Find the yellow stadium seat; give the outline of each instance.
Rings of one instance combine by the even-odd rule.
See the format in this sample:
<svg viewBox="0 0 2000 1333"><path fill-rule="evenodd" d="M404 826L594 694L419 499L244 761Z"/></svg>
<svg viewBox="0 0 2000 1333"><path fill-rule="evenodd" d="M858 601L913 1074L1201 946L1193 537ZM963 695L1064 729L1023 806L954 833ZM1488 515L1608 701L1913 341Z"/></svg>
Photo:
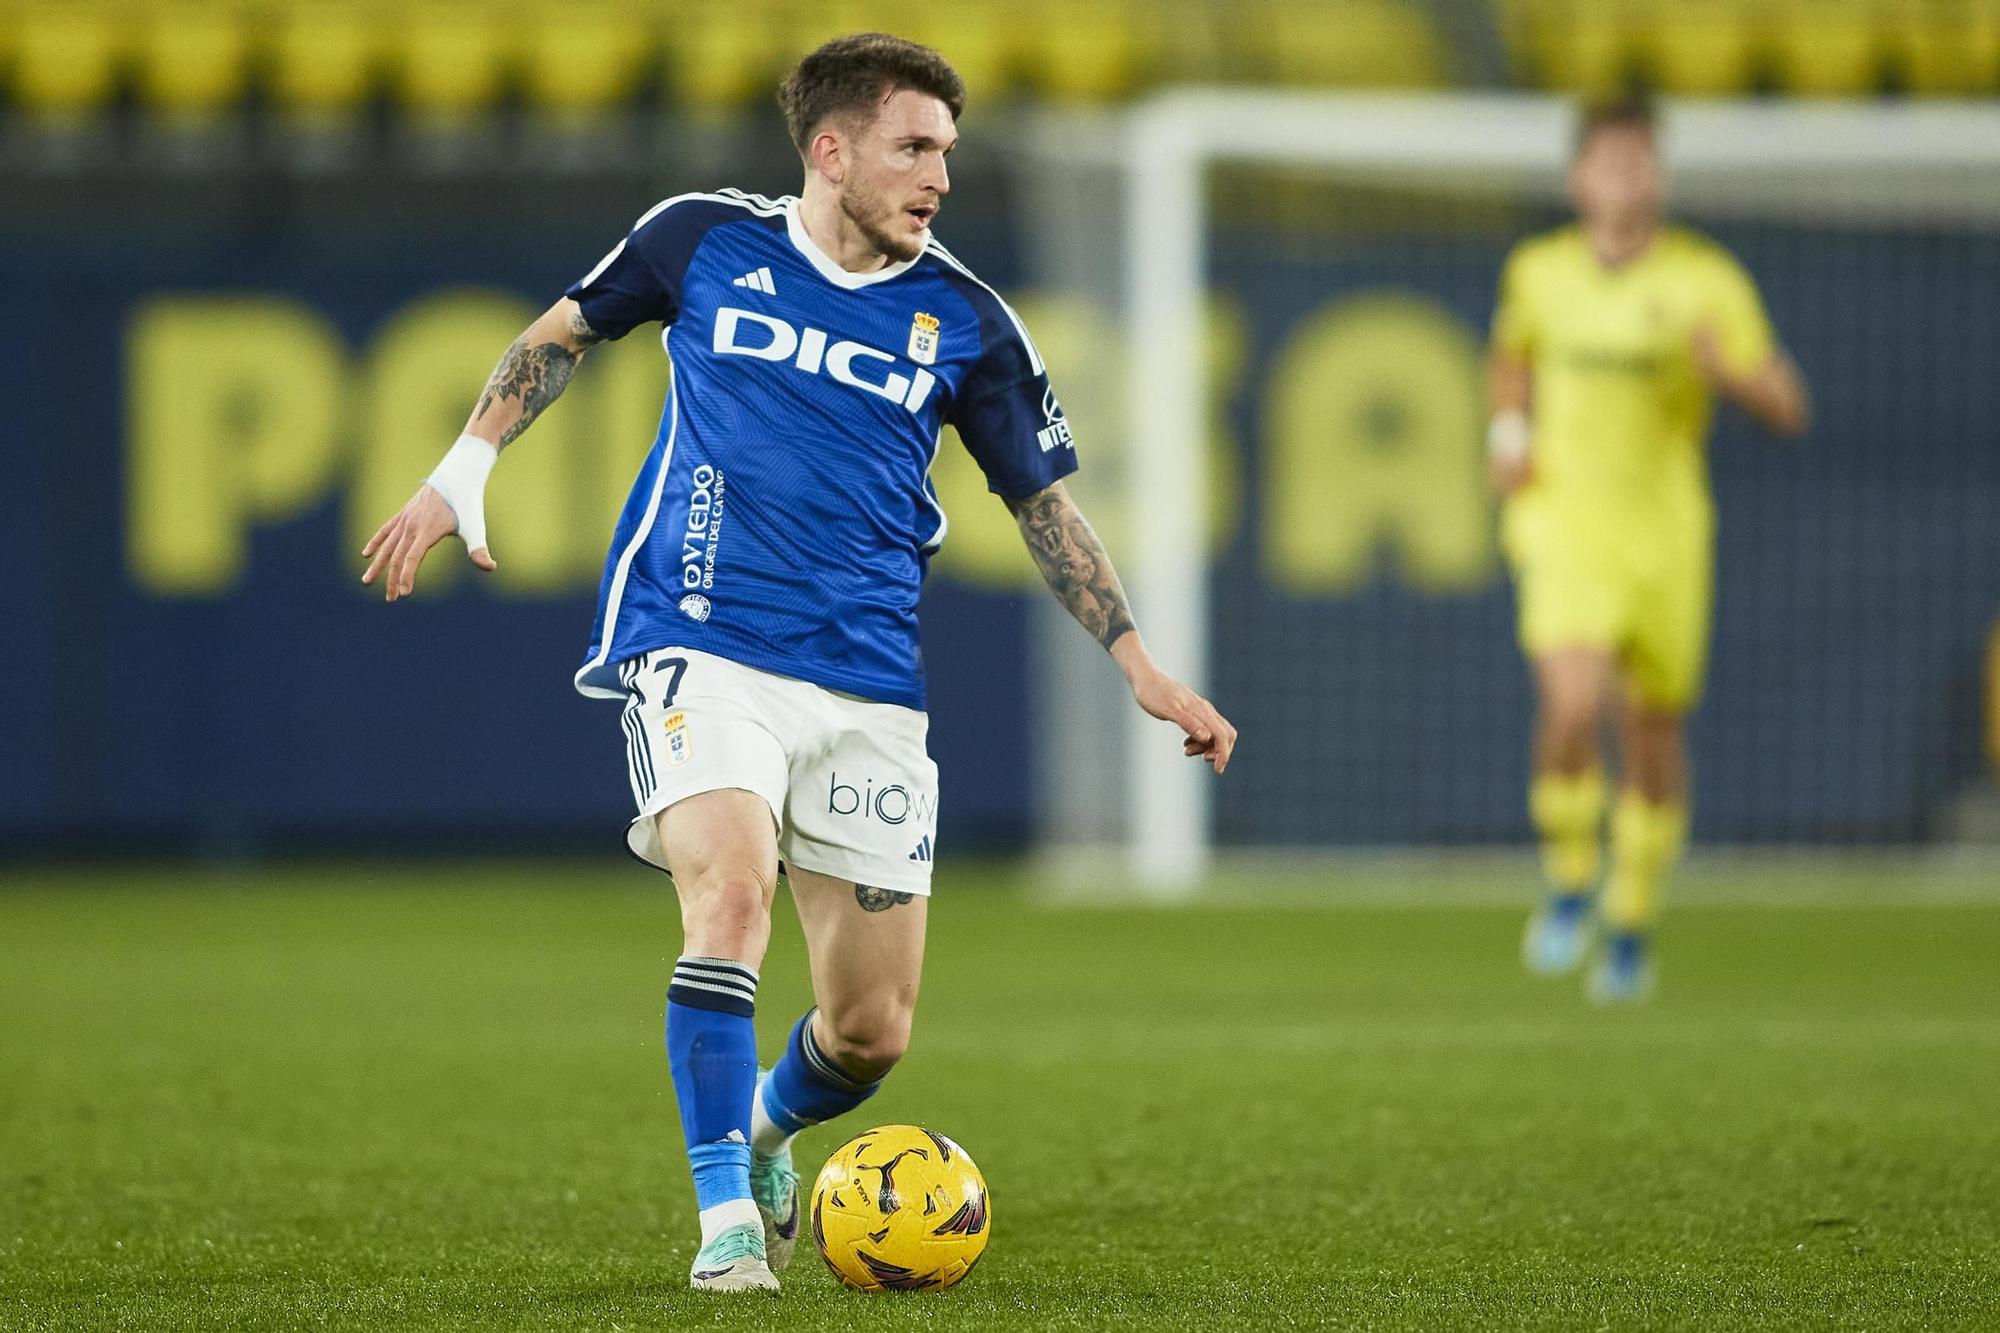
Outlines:
<svg viewBox="0 0 2000 1333"><path fill-rule="evenodd" d="M246 91L250 16L237 8L191 3L182 3L163 5L148 14L138 32L139 90L148 104L172 114L203 114L219 111L238 101Z"/></svg>
<svg viewBox="0 0 2000 1333"><path fill-rule="evenodd" d="M1438 31L1424 12L1403 0L1270 0L1257 18L1265 39L1265 69L1281 82L1294 85L1411 88L1436 86L1449 81L1450 62Z"/></svg>
<svg viewBox="0 0 2000 1333"><path fill-rule="evenodd" d="M30 5L20 14L14 36L14 72L12 83L15 99L32 111L60 118L83 114L108 102L117 87L121 67L131 54L130 31L117 7L80 0L66 5Z"/></svg>
<svg viewBox="0 0 2000 1333"><path fill-rule="evenodd" d="M1892 43L1898 67L1909 90L1917 94L1943 96L1990 95L2000 88L2000 0L1901 0L1897 7Z"/></svg>
<svg viewBox="0 0 2000 1333"><path fill-rule="evenodd" d="M418 114L435 121L455 122L470 118L493 104L506 79L510 35L518 30L509 20L516 17L495 5L453 0L423 0L403 6L387 29L393 62L393 84L400 100Z"/></svg>
<svg viewBox="0 0 2000 1333"><path fill-rule="evenodd" d="M1535 81L1546 88L1594 95L1620 91L1629 81L1637 19L1620 0L1513 0L1509 10L1518 16L1505 21L1505 27L1519 44L1513 49L1525 54Z"/></svg>
<svg viewBox="0 0 2000 1333"><path fill-rule="evenodd" d="M1143 43L1153 75L1166 82L1240 82L1252 76L1258 62L1244 24L1238 21L1233 10L1225 12L1221 6L1196 0L1181 0L1174 4L1162 3L1146 9L1143 21Z"/></svg>
<svg viewBox="0 0 2000 1333"><path fill-rule="evenodd" d="M1027 84L1059 100L1094 101L1120 97L1132 92L1139 78L1141 53L1133 11L1141 7L1121 0L1043 0L1037 5L1022 4L1013 14L1023 30L1018 51Z"/></svg>
<svg viewBox="0 0 2000 1333"><path fill-rule="evenodd" d="M273 16L267 51L274 95L286 109L309 116L324 116L353 110L369 99L379 74L388 25L368 5L354 0L289 0Z"/></svg>
<svg viewBox="0 0 2000 1333"><path fill-rule="evenodd" d="M953 65L967 85L969 99L983 105L1005 94L1013 62L1013 29L1018 28L1001 6L991 3L972 3L947 6L920 2L894 8L883 15L885 30L935 48Z"/></svg>
<svg viewBox="0 0 2000 1333"><path fill-rule="evenodd" d="M1664 91L1686 95L1713 96L1746 92L1754 82L1757 36L1749 9L1739 0L1675 0L1657 6L1645 46L1655 83Z"/></svg>
<svg viewBox="0 0 2000 1333"><path fill-rule="evenodd" d="M1785 5L1774 19L1772 30L1773 59L1780 86L1788 92L1809 97L1866 95L1879 89L1887 45L1873 0L1816 0L1810 5Z"/></svg>
<svg viewBox="0 0 2000 1333"><path fill-rule="evenodd" d="M543 108L569 114L588 113L614 107L631 97L658 49L659 33L649 13L630 6L595 0L590 3L573 3L553 12L538 8L527 30L527 44L523 54L525 86L530 101Z"/></svg>
<svg viewBox="0 0 2000 1333"><path fill-rule="evenodd" d="M780 57L780 16L771 0L693 0L670 8L663 22L662 43L673 95L684 104L696 108L737 106L769 92Z"/></svg>

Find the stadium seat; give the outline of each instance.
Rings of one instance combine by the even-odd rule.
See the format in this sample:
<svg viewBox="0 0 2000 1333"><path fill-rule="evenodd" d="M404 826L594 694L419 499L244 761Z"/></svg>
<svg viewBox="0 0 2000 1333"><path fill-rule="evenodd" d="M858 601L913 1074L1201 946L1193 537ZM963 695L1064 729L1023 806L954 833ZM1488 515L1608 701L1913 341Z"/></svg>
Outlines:
<svg viewBox="0 0 2000 1333"><path fill-rule="evenodd" d="M1891 45L1902 82L1914 94L1942 96L1990 95L2000 88L2000 0L1904 0L1898 5Z"/></svg>
<svg viewBox="0 0 2000 1333"><path fill-rule="evenodd" d="M1148 11L1148 29L1144 39L1152 75L1164 82L1243 82L1253 78L1259 61L1234 10L1200 0L1181 0L1174 4L1161 4Z"/></svg>
<svg viewBox="0 0 2000 1333"><path fill-rule="evenodd" d="M250 16L235 8L183 2L161 6L148 14L138 32L139 90L147 104L170 114L203 115L221 111L242 98L247 85Z"/></svg>
<svg viewBox="0 0 2000 1333"><path fill-rule="evenodd" d="M898 34L943 51L966 83L969 97L980 105L1005 95L1012 71L1017 22L1012 22L1006 8L987 0L981 3L945 6L920 2L891 11L877 21Z"/></svg>
<svg viewBox="0 0 2000 1333"><path fill-rule="evenodd" d="M1880 89L1886 45L1874 5L1867 0L1817 0L1812 6L1786 6L1777 16L1772 29L1773 58L1779 84L1786 92L1811 97L1867 95Z"/></svg>
<svg viewBox="0 0 2000 1333"><path fill-rule="evenodd" d="M19 12L14 39L13 93L15 100L33 113L60 118L78 116L108 102L117 88L121 67L130 55L130 35L118 10L107 4L80 1L59 6L31 5Z"/></svg>
<svg viewBox="0 0 2000 1333"><path fill-rule="evenodd" d="M1632 61L1631 27L1624 4L1606 0L1507 0L1502 19L1510 51L1526 82L1557 90L1599 95L1620 90L1628 84Z"/></svg>
<svg viewBox="0 0 2000 1333"><path fill-rule="evenodd" d="M386 24L379 22L368 6L355 0L295 0L280 6L271 30L268 49L273 93L287 111L310 117L336 115L356 109L369 98L379 72Z"/></svg>
<svg viewBox="0 0 2000 1333"><path fill-rule="evenodd" d="M1122 0L1104 0L1083 6L1066 0L1041 0L1041 4L1014 11L1015 21L1023 27L1021 52L1027 84L1052 98L1071 101L1096 101L1121 97L1133 91L1140 73L1135 7Z"/></svg>
<svg viewBox="0 0 2000 1333"><path fill-rule="evenodd" d="M667 8L661 40L671 93L681 104L695 109L740 106L768 90L779 62L781 15L770 1L744 3L740 0L694 0Z"/></svg>
<svg viewBox="0 0 2000 1333"><path fill-rule="evenodd" d="M1270 0L1255 20L1264 38L1263 68L1281 83L1314 87L1350 86L1416 88L1437 86L1449 82L1450 62L1437 29L1423 9L1401 0Z"/></svg>
<svg viewBox="0 0 2000 1333"><path fill-rule="evenodd" d="M1751 15L1741 0L1677 0L1657 7L1643 46L1655 83L1663 91L1685 95L1714 96L1745 93L1753 84L1755 73L1755 33Z"/></svg>
<svg viewBox="0 0 2000 1333"><path fill-rule="evenodd" d="M618 106L632 96L658 48L659 34L651 8L589 0L553 11L539 10L529 27L523 56L526 93L536 107L566 115L586 115Z"/></svg>
<svg viewBox="0 0 2000 1333"><path fill-rule="evenodd" d="M452 122L470 118L492 105L505 83L510 35L517 31L510 15L497 12L496 6L440 0L420 0L402 9L388 29L394 86L401 101L420 116L435 121Z"/></svg>

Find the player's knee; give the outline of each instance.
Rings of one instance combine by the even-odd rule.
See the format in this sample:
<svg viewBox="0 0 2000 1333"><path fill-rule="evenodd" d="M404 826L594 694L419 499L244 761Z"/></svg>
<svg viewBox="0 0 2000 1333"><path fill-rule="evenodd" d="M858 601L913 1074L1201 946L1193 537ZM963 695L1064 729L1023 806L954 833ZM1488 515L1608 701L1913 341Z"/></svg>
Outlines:
<svg viewBox="0 0 2000 1333"><path fill-rule="evenodd" d="M857 1076L872 1081L883 1077L898 1063L907 1050L913 1025L913 1006L893 998L848 1007L837 1013L826 1014L833 1038L831 1056L845 1069Z"/></svg>
<svg viewBox="0 0 2000 1333"><path fill-rule="evenodd" d="M1547 745L1558 755L1581 759L1594 753L1602 723L1601 707L1597 700L1585 693L1554 693L1544 702L1542 724Z"/></svg>
<svg viewBox="0 0 2000 1333"><path fill-rule="evenodd" d="M771 886L753 868L710 869L695 883L683 886L683 925L689 937L726 938L740 933L761 932L768 923Z"/></svg>

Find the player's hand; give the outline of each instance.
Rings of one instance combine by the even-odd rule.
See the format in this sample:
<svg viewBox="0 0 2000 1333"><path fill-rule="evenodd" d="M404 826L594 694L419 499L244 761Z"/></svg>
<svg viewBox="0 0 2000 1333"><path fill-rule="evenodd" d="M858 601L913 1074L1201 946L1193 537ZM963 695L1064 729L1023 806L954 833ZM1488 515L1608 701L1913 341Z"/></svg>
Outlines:
<svg viewBox="0 0 2000 1333"><path fill-rule="evenodd" d="M1125 670L1137 704L1150 716L1176 724L1184 733L1184 754L1208 762L1219 775L1226 769L1237 738L1237 730L1205 698L1156 667L1133 632L1113 645L1113 655Z"/></svg>
<svg viewBox="0 0 2000 1333"><path fill-rule="evenodd" d="M362 577L363 584L372 584L383 575L385 600L392 602L413 592L418 569L432 546L459 529L458 517L437 490L427 483L391 518L383 524L360 552L370 562ZM472 563L482 570L491 571L498 565L483 542L469 552Z"/></svg>
<svg viewBox="0 0 2000 1333"><path fill-rule="evenodd" d="M1488 473L1489 484L1493 492L1502 499L1508 498L1532 480L1534 471L1532 453L1522 453L1514 455L1497 455L1490 457Z"/></svg>

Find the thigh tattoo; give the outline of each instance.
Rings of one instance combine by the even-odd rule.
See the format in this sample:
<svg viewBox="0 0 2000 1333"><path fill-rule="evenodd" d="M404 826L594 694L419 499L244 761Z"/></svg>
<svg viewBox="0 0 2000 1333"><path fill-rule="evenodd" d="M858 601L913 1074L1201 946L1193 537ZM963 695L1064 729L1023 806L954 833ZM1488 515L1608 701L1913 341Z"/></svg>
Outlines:
<svg viewBox="0 0 2000 1333"><path fill-rule="evenodd" d="M909 903L914 895L909 892L888 890L860 884L855 886L855 897L858 904L864 911L875 913L885 911L897 906Z"/></svg>

